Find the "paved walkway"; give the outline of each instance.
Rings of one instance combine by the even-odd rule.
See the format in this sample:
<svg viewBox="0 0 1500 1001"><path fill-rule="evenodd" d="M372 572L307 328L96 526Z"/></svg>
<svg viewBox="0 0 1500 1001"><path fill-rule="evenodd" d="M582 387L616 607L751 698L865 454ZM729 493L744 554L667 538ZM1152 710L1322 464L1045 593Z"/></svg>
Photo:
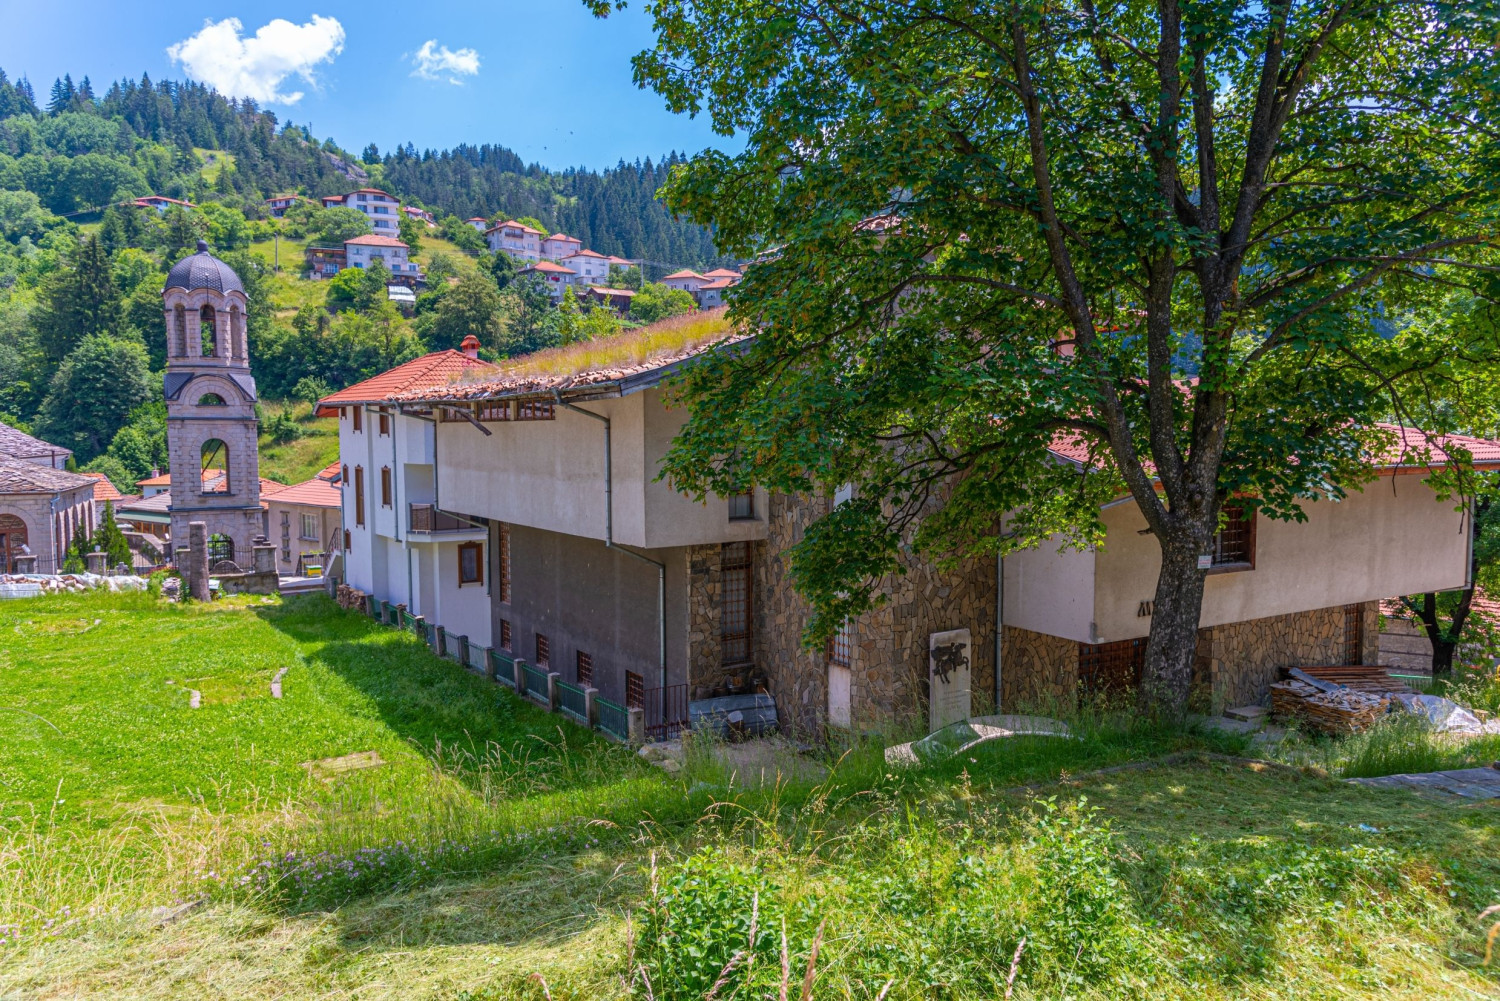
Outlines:
<svg viewBox="0 0 1500 1001"><path fill-rule="evenodd" d="M1500 799L1500 770L1491 767L1465 769L1417 774L1401 774L1372 778L1347 779L1348 783L1383 788L1402 788L1422 792L1453 795L1473 799Z"/></svg>

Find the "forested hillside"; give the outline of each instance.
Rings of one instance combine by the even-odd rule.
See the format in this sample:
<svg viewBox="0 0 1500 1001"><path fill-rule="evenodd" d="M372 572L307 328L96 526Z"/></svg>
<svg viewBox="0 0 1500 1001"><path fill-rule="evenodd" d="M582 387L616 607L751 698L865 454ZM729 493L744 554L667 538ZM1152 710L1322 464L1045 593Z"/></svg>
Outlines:
<svg viewBox="0 0 1500 1001"><path fill-rule="evenodd" d="M86 76L76 85L68 77L56 82L42 101L25 80L12 83L0 68L0 188L31 190L49 211L61 215L97 208L127 197L156 193L197 202L214 193L259 200L276 193L297 191L312 196L341 193L369 183L440 215L534 217L551 231L566 231L599 252L684 266L712 267L717 258L707 229L672 217L655 195L679 155L625 164L600 172L576 169L555 172L527 164L505 147L463 145L451 150L419 152L409 145L383 156L370 144L359 158L246 100L231 100L192 82L119 80L99 96ZM203 151L223 152L226 167L209 178L198 170Z"/></svg>
<svg viewBox="0 0 1500 1001"><path fill-rule="evenodd" d="M240 274L249 296L248 329L253 368L263 399L309 401L430 350L455 347L470 333L489 358L610 335L623 327L696 308L691 295L646 281L634 267L611 278L638 290L628 320L567 294L559 306L505 254L491 256L467 216L518 216L547 231L566 230L600 252L647 259L649 278L680 266L707 268L717 263L707 230L670 218L655 197L676 157L604 171L548 172L494 145L420 154L407 147L382 157L372 145L356 157L244 101L231 101L197 84L122 80L98 96L89 81L58 80L45 100L0 72L0 420L75 450L78 464L104 472L128 493L135 479L166 463L162 373L166 358L161 292L168 268L203 239ZM435 214L433 226L402 216L399 231L428 280L412 311L391 303L385 266L347 269L326 280L312 280L304 268L303 247L338 244L370 230L367 218L351 208L322 208L316 196L376 185ZM285 444L302 432L284 408L271 408L263 421L263 445ZM264 197L293 191L307 196L278 219L269 216ZM132 200L150 193L181 200L162 212Z"/></svg>

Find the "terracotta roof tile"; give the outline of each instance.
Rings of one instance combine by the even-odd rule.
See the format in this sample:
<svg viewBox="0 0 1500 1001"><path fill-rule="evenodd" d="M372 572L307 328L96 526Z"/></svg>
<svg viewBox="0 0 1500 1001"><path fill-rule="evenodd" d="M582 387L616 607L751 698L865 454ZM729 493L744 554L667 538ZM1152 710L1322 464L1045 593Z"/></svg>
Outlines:
<svg viewBox="0 0 1500 1001"><path fill-rule="evenodd" d="M707 280L706 276L697 273L688 269L683 269L665 276L661 281L674 280L679 280L691 278L703 280Z"/></svg>
<svg viewBox="0 0 1500 1001"><path fill-rule="evenodd" d="M330 416L337 406L352 404L379 403L414 386L438 383L461 374L493 371L495 366L469 357L456 350L448 349L419 357L373 377L350 386L319 401L315 410L319 416Z"/></svg>
<svg viewBox="0 0 1500 1001"><path fill-rule="evenodd" d="M397 247L408 248L407 244L400 240L392 237L373 234L365 234L349 240L344 241L345 246L352 245Z"/></svg>
<svg viewBox="0 0 1500 1001"><path fill-rule="evenodd" d="M727 278L738 279L743 277L741 272L725 268L718 268L705 273L704 277L711 278Z"/></svg>
<svg viewBox="0 0 1500 1001"><path fill-rule="evenodd" d="M561 274L576 275L577 272L550 261L543 260L523 270L521 273L532 271Z"/></svg>
<svg viewBox="0 0 1500 1001"><path fill-rule="evenodd" d="M585 249L578 251L563 258L564 261L572 257L583 257L607 260L605 256L591 250Z"/></svg>
<svg viewBox="0 0 1500 1001"><path fill-rule="evenodd" d="M335 483L321 473L312 479L283 488L269 498L277 504L311 506L329 508L338 508L341 504L341 490Z"/></svg>
<svg viewBox="0 0 1500 1001"><path fill-rule="evenodd" d="M104 473L100 472L84 472L80 474L95 481L94 494L95 501L102 503L106 501L118 501L123 499L124 495L117 490Z"/></svg>

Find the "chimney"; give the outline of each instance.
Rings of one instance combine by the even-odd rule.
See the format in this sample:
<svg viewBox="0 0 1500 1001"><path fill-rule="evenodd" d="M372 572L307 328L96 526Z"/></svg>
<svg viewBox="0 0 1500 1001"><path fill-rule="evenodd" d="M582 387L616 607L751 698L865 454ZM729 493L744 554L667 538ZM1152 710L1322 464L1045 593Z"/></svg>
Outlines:
<svg viewBox="0 0 1500 1001"><path fill-rule="evenodd" d="M477 360L480 343L478 338L471 334L465 337L461 343L460 348L463 354L469 358Z"/></svg>

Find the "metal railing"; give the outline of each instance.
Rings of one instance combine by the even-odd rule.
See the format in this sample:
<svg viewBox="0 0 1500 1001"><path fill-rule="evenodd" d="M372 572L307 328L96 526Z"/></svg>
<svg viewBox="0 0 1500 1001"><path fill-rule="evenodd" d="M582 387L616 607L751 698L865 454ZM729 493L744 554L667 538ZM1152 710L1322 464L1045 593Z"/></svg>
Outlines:
<svg viewBox="0 0 1500 1001"><path fill-rule="evenodd" d="M514 658L509 654L501 650L489 649L486 655L495 681L514 689Z"/></svg>
<svg viewBox="0 0 1500 1001"><path fill-rule="evenodd" d="M588 724L588 701L583 688L559 680L555 683L558 696L558 708L564 713L583 723Z"/></svg>
<svg viewBox="0 0 1500 1001"><path fill-rule="evenodd" d="M549 704L548 683L548 672L528 664L523 666L524 694L540 700L544 704Z"/></svg>
<svg viewBox="0 0 1500 1001"><path fill-rule="evenodd" d="M431 504L410 503L409 508L409 530L413 532L423 532L427 533L475 530L477 526L441 511Z"/></svg>
<svg viewBox="0 0 1500 1001"><path fill-rule="evenodd" d="M622 741L630 740L629 727L629 711L624 707L601 697L595 696L594 705L596 720L596 727Z"/></svg>
<svg viewBox="0 0 1500 1001"><path fill-rule="evenodd" d="M689 726L688 697L688 686L684 684L648 689L645 693L645 714L647 735L654 740L665 740L674 739Z"/></svg>

